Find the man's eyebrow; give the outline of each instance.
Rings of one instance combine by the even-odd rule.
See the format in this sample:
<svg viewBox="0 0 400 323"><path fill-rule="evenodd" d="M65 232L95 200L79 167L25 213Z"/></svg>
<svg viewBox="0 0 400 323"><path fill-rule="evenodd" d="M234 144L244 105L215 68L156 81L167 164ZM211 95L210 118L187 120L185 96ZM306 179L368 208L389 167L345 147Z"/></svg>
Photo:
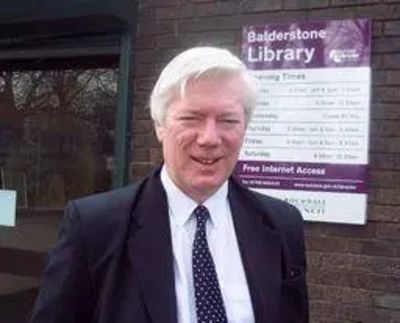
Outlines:
<svg viewBox="0 0 400 323"><path fill-rule="evenodd" d="M224 117L235 117L235 118L239 117L239 113L237 112L225 112L223 113L219 116Z"/></svg>
<svg viewBox="0 0 400 323"><path fill-rule="evenodd" d="M198 115L202 114L202 111L197 109L186 109L182 111L180 111L180 114L187 114Z"/></svg>

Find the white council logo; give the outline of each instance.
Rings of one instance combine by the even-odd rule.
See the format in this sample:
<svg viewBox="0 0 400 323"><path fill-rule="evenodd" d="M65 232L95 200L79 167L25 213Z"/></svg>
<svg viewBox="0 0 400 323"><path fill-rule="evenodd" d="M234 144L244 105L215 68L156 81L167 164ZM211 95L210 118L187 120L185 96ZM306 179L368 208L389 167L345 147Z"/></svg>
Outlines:
<svg viewBox="0 0 400 323"><path fill-rule="evenodd" d="M353 61L357 61L359 58L359 54L358 54L356 49L348 49L344 50L334 49L329 52L329 58L335 62L335 63L339 63Z"/></svg>

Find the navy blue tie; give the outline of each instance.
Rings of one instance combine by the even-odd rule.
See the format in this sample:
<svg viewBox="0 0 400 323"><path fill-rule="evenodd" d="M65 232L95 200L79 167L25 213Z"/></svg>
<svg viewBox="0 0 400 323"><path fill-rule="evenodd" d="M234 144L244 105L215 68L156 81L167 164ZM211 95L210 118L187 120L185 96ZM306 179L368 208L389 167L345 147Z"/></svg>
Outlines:
<svg viewBox="0 0 400 323"><path fill-rule="evenodd" d="M208 209L200 204L194 211L197 221L197 227L194 240L192 254L193 279L194 283L197 323L224 323L228 322L215 268L215 266L208 245L206 231L206 223L210 215Z"/></svg>

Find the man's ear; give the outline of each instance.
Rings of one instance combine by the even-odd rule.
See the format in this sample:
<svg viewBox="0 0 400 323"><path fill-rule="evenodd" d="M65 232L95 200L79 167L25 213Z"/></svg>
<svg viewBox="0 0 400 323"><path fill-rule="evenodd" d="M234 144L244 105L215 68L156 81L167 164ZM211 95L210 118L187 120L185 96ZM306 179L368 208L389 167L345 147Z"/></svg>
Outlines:
<svg viewBox="0 0 400 323"><path fill-rule="evenodd" d="M160 122L156 122L154 123L154 127L156 134L156 135L160 143L162 143L164 138L165 130L164 126L159 123Z"/></svg>

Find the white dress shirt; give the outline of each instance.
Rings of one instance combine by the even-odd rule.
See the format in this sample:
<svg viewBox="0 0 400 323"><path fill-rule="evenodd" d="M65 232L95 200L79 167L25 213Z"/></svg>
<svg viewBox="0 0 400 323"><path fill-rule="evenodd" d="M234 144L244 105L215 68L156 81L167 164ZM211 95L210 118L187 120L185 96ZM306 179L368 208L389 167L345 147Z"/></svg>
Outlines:
<svg viewBox="0 0 400 323"><path fill-rule="evenodd" d="M227 197L228 191L228 184L226 181L219 190L203 203L209 210L211 219L207 223L207 237L209 246L215 265L228 320L229 323L254 323L254 316L247 281L239 250L230 208ZM196 227L196 217L191 215L198 204L186 195L173 183L164 165L161 172L161 180L167 195L168 200L174 262L175 288L177 304L178 323L196 323L196 318L195 300L192 273L192 248Z"/></svg>

